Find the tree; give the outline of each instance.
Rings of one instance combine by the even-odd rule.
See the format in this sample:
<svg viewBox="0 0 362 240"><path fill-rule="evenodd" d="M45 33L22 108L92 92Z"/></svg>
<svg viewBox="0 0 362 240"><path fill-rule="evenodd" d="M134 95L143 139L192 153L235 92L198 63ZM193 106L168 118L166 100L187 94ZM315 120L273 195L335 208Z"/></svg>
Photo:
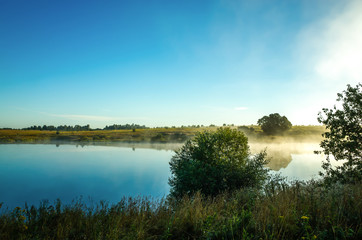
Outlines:
<svg viewBox="0 0 362 240"><path fill-rule="evenodd" d="M171 196L178 198L188 195L192 195L198 191L207 196L214 196L225 191L230 191L245 187L254 187L258 186L266 179L268 171L264 166L267 163L265 151L253 157L250 155L247 137L242 132L228 128L220 128L215 132L206 131L197 133L193 139L187 141L181 149L176 151L170 162L171 175L169 182L171 189Z"/></svg>
<svg viewBox="0 0 362 240"><path fill-rule="evenodd" d="M326 160L322 165L325 172L319 174L324 176L326 181L329 182L354 183L362 180L362 159L361 161L362 152L362 91L361 93L362 85L360 82L355 88L347 84L347 90L337 94L337 101L341 102L342 106L338 109L335 105L333 109L323 108L318 117L318 121L326 126L327 131L323 135L325 138L320 145L323 150L318 153L323 152L326 156ZM330 161L330 156L332 155L336 161L344 160L343 165L333 168Z"/></svg>
<svg viewBox="0 0 362 240"><path fill-rule="evenodd" d="M292 126L291 122L284 116L280 116L278 113L274 113L267 116L265 116L258 120L257 124L262 127L263 132L269 135L282 133L290 129Z"/></svg>

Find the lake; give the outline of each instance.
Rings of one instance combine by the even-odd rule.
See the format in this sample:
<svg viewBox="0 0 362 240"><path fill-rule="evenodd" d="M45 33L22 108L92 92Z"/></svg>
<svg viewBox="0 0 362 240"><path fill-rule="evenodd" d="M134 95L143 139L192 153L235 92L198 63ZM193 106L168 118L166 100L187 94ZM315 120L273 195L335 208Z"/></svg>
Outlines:
<svg viewBox="0 0 362 240"><path fill-rule="evenodd" d="M95 145L88 145L84 146L68 144L0 144L0 201L10 208L17 206L24 206L25 203L38 205L41 200L48 199L51 203L59 197L66 204L82 196L83 200L97 202L105 200L111 203L116 203L124 196L148 196L159 198L167 195L169 191L168 180L170 173L168 163L174 153L173 151L183 144L128 144L114 143L103 146ZM321 169L321 162L325 157L313 154L313 151L319 149L318 143L259 144L251 143L251 152L255 153L267 147L267 152L272 159L268 167L292 179L306 180L316 176Z"/></svg>

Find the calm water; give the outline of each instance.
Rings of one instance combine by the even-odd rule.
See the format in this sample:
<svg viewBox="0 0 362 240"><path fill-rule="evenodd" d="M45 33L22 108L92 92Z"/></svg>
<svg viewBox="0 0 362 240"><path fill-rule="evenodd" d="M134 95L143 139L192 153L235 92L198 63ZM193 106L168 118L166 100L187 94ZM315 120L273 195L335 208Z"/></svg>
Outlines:
<svg viewBox="0 0 362 240"><path fill-rule="evenodd" d="M0 202L11 208L18 206L24 206L24 202L37 205L42 199L47 199L52 202L59 197L66 204L81 196L87 201L91 199L95 202L105 200L111 203L117 203L122 196L135 196L140 195L158 198L168 194L169 160L174 153L172 149L176 149L182 145L156 144L131 144L111 146L93 146L24 144L15 145L9 144L0 145ZM318 144L309 144L301 143L292 145L268 144L268 151L273 160L268 166L272 169L278 171L283 175L292 178L306 180L318 174L323 157L314 155L312 151L318 149ZM262 144L251 144L251 152L257 152L266 147Z"/></svg>

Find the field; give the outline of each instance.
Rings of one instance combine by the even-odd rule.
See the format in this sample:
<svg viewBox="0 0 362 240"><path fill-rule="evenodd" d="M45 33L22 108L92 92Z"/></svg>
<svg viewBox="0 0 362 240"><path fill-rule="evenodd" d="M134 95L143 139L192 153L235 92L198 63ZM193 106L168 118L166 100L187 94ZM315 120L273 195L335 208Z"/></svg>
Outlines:
<svg viewBox="0 0 362 240"><path fill-rule="evenodd" d="M182 127L178 128L154 128L146 129L124 130L105 130L83 131L64 131L30 130L0 130L0 143L44 143L61 141L68 142L81 142L85 143L94 142L159 142L183 142L192 137L198 132L203 130L214 131L218 128L216 127ZM319 141L322 139L321 135L326 129L322 126L293 126L292 129L282 135L272 136L268 136L263 133L259 126L243 126L237 127L233 126L230 128L237 128L245 133L252 142L261 142L292 141L306 141L315 140Z"/></svg>
<svg viewBox="0 0 362 240"><path fill-rule="evenodd" d="M52 131L30 130L0 130L0 143L39 143L53 141L87 142L101 142L110 141L133 142L155 141L156 142L177 142L184 141L195 133L194 129L184 128L175 129L169 128L170 129L163 128L161 129L136 129L135 131L131 130L106 130L84 131Z"/></svg>

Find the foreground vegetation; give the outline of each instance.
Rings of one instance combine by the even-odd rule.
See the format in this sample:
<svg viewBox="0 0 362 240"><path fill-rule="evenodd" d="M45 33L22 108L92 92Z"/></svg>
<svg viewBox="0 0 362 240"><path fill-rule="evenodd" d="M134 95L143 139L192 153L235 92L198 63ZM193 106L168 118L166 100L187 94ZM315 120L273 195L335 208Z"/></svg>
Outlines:
<svg viewBox="0 0 362 240"><path fill-rule="evenodd" d="M214 197L226 191L231 192L243 188L258 188L264 183L268 176L269 171L265 166L268 162L265 151L258 154L252 155L249 148L248 139L244 133L235 129L225 128L220 128L213 132L208 131L197 133L193 139L186 142L179 150L175 151L175 155L171 159L170 163L171 176L169 180L170 189L170 196L179 199L185 195L192 196L199 191L202 195Z"/></svg>
<svg viewBox="0 0 362 240"><path fill-rule="evenodd" d="M270 180L262 189L246 188L229 193L220 194L213 198L203 197L198 193L192 197L185 197L178 201L168 200L155 200L144 198L124 198L118 204L112 205L102 202L92 207L80 201L67 205L62 205L60 201L50 204L44 202L38 207L33 206L11 210L2 210L0 217L0 239L362 239L362 191L361 184L337 185L326 187L316 182L296 182L288 184L283 180Z"/></svg>

